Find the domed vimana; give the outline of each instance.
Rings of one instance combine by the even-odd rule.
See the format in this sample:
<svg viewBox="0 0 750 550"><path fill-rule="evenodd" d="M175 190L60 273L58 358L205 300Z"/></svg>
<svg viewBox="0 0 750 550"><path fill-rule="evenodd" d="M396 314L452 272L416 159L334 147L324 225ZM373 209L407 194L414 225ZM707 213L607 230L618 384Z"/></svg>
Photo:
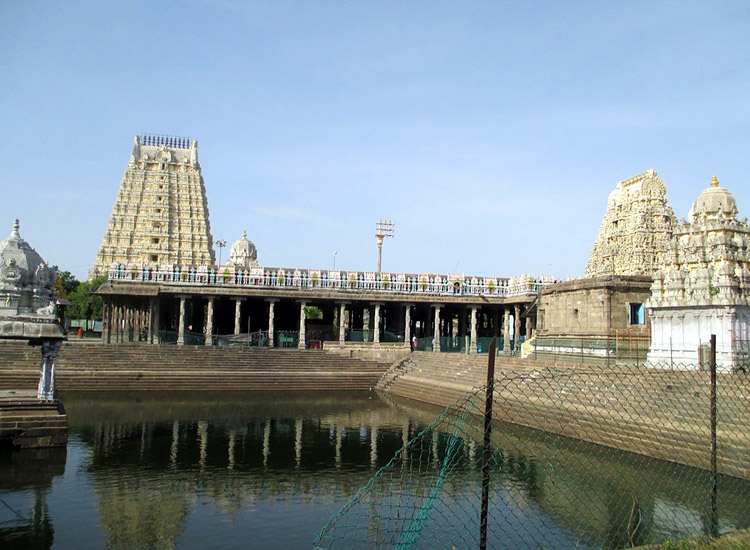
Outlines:
<svg viewBox="0 0 750 550"><path fill-rule="evenodd" d="M57 271L55 267L50 267L41 257L20 235L20 221L16 219L9 237L0 243L0 313L4 316L22 314L31 314L40 315L49 310L48 317L54 318L54 304L50 305L55 295L54 284Z"/></svg>
<svg viewBox="0 0 750 550"><path fill-rule="evenodd" d="M231 246L230 251L229 258L227 261L227 265L233 265L237 267L243 267L250 268L259 266L257 259L257 250L253 242L248 239L246 231L243 231L242 237Z"/></svg>
<svg viewBox="0 0 750 550"><path fill-rule="evenodd" d="M718 179L714 176L709 187L700 194L691 208L689 219L676 227L670 247L654 277L651 297L647 303L651 320L651 345L648 360L655 363L669 361L675 366L698 363L702 350L706 358L711 334L717 336L717 365L720 370L730 370L750 358L748 343L750 339L750 229L746 218L738 221L736 200L729 191L719 186Z"/></svg>
<svg viewBox="0 0 750 550"><path fill-rule="evenodd" d="M113 263L160 265L206 265L215 263L205 184L198 161L197 140L188 138L144 134L135 137L132 153L120 186L109 223L94 265L89 277L107 273Z"/></svg>
<svg viewBox="0 0 750 550"><path fill-rule="evenodd" d="M710 219L729 218L733 218L737 216L738 212L736 201L733 195L725 188L720 187L716 175L714 175L711 181L710 186L701 193L692 206L689 217L691 223L703 221Z"/></svg>

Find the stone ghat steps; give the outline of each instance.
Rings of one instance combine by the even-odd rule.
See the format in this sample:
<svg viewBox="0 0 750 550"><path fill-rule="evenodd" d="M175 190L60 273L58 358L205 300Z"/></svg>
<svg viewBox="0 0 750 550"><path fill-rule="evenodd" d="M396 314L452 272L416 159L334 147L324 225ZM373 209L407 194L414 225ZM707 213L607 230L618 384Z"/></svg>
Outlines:
<svg viewBox="0 0 750 550"><path fill-rule="evenodd" d="M473 387L485 386L486 382L488 362L488 357L484 355L471 356L456 354L442 354L426 352L416 352L401 366L398 373L393 373L396 378L400 379L406 376L419 377L421 373L429 380L438 380L442 382L452 382L464 386L466 392ZM540 368L537 363L499 356L495 360L496 376L526 375ZM390 383L381 381L380 387L389 387Z"/></svg>
<svg viewBox="0 0 750 550"><path fill-rule="evenodd" d="M545 367L508 362L496 371L499 379L495 394L495 419L649 456L708 469L710 446L708 427L709 413L705 373L680 373L626 369L567 368L547 371ZM461 370L468 365L466 361L437 360L418 356L410 358L411 369L394 380L389 389L390 394L442 406L452 405L474 387L486 382L481 368ZM736 400L738 395L747 395L747 379L735 377L726 379L718 391L720 402L730 404L720 412L719 435L719 466L723 473L750 478L750 464L743 457L750 456L750 438L746 429L750 422L750 407ZM474 415L483 412L483 397L473 399Z"/></svg>
<svg viewBox="0 0 750 550"><path fill-rule="evenodd" d="M0 400L0 446L6 446L26 448L36 447L61 446L66 444L68 436L68 430L67 417L58 402L40 402L34 397L30 397L36 392L26 392L25 397L9 395L6 391Z"/></svg>
<svg viewBox="0 0 750 550"><path fill-rule="evenodd" d="M56 363L56 383L58 390L95 391L119 390L190 391L210 389L221 390L367 390L373 387L391 364L382 362L360 360L315 350L273 350L230 347L224 348L207 348L200 346L177 346L68 344L63 346ZM16 343L2 343L0 347L0 389L22 388L33 389L38 383L40 355L39 349Z"/></svg>
<svg viewBox="0 0 750 550"><path fill-rule="evenodd" d="M113 368L119 367L130 368L135 364L140 368L160 368L165 365L178 365L184 368L229 367L256 367L267 368L271 365L274 369L284 366L294 367L299 366L307 367L321 365L329 369L358 367L384 371L391 363L348 358L337 354L314 350L285 350L251 349L235 347L219 348L207 348L200 346L96 345L89 344L84 345L64 345L56 362L57 366L75 368L89 368L93 366L104 365ZM11 367L38 366L40 355L38 348L13 344L0 344L0 367Z"/></svg>
<svg viewBox="0 0 750 550"><path fill-rule="evenodd" d="M178 373L148 374L134 371L129 373L112 373L108 372L86 373L68 373L56 377L57 388L61 391L127 391L131 390L144 391L199 391L209 389L213 391L256 390L365 390L372 388L377 382L380 374L366 373L329 373L319 372L314 374L282 372L272 373L258 373L246 375L234 373L213 373L201 375ZM17 388L33 388L38 382L36 376L22 375L13 375L3 379L0 383L0 390L6 386Z"/></svg>

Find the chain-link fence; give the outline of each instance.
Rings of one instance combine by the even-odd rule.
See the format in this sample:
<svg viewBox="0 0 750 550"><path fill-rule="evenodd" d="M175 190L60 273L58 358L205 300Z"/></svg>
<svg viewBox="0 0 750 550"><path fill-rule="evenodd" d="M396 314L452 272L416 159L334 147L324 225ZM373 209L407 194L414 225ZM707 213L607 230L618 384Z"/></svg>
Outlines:
<svg viewBox="0 0 750 550"><path fill-rule="evenodd" d="M750 527L750 379L746 368L719 374L699 370L698 365L681 365L679 369L637 366L550 368L532 365L500 371L491 380L494 391L488 394L485 387L476 388L448 408L406 444L395 455L322 530L314 544L315 549L374 548L449 548L631 548L646 544L669 544L698 536L709 536ZM486 421L488 395L492 395L491 422Z"/></svg>

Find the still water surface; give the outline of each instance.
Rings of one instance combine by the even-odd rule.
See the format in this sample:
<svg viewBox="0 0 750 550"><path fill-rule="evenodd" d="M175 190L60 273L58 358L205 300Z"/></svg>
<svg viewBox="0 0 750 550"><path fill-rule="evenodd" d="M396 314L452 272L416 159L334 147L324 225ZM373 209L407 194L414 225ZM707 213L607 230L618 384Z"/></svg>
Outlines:
<svg viewBox="0 0 750 550"><path fill-rule="evenodd" d="M435 417L437 410L384 399L373 393L281 393L233 394L63 394L69 417L70 439L67 449L0 452L0 549L37 549L238 548L308 548L327 521L410 439ZM631 543L634 506L638 507L638 542L701 532L706 528L709 480L704 472L581 444L561 447L559 438L538 438L537 448L524 445L524 454L507 450L503 469L493 480L495 489L491 513L507 519L495 532L494 546L539 548L527 535L543 536L547 547L619 547ZM720 496L722 529L750 527L750 485L742 481L722 479ZM451 487L443 506L458 507L463 493L479 494L477 480L460 487ZM509 449L529 435L509 426L503 438Z"/></svg>

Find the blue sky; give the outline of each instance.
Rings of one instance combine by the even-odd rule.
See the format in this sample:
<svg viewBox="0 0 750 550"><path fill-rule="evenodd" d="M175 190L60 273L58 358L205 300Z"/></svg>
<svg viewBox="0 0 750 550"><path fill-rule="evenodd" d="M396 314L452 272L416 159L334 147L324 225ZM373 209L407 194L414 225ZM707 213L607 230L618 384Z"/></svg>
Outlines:
<svg viewBox="0 0 750 550"><path fill-rule="evenodd" d="M654 167L666 184L671 205L680 219L714 174L737 198L741 217L750 215L750 2L282 2L174 0L170 1L0 2L0 239L10 232L13 218L21 218L21 234L51 263L85 278L99 248L136 133L197 137L214 238L234 242L245 229L258 248L261 265L320 268L347 269L374 269L377 257L373 226L381 216L396 221L395 236L383 245L383 270L505 276L550 273L560 277L582 275L606 207L607 196L619 181Z"/></svg>

